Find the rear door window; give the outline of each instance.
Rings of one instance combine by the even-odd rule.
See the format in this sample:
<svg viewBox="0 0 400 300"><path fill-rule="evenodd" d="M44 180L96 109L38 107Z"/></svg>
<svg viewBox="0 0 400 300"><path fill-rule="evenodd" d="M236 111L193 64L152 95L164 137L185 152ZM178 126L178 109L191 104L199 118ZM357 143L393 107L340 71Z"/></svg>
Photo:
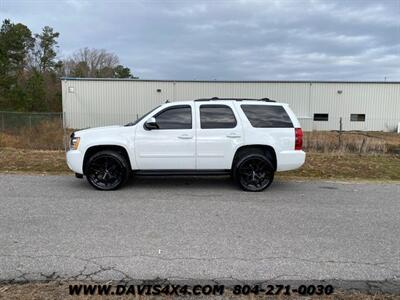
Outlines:
<svg viewBox="0 0 400 300"><path fill-rule="evenodd" d="M270 105L241 105L241 108L253 127L260 128L293 128L293 124L289 116L286 111L282 106Z"/></svg>
<svg viewBox="0 0 400 300"><path fill-rule="evenodd" d="M229 106L225 105L200 105L200 121L202 129L211 129L228 128L232 128L236 127L237 123L235 116L232 110Z"/></svg>

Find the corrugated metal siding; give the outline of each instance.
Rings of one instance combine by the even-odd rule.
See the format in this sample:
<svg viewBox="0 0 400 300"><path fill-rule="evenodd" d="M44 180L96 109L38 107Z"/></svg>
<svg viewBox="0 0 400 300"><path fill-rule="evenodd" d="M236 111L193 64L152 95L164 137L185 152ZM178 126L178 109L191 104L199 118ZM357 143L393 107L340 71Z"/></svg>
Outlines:
<svg viewBox="0 0 400 300"><path fill-rule="evenodd" d="M309 94L308 83L302 83L241 83L223 82L207 83L201 82L197 83L179 82L176 85L176 100L184 100L208 97L237 97L260 98L267 97L282 102L288 103L298 116L299 115L306 116L308 112Z"/></svg>
<svg viewBox="0 0 400 300"><path fill-rule="evenodd" d="M347 84L343 83L320 83L312 85L310 114L319 113L329 113L329 122L313 122L312 130L338 130L339 126L340 118L342 118L343 126L343 130L359 130L382 131L390 131L395 129L400 119L400 84L361 84L351 83ZM350 122L350 114L366 114L366 122Z"/></svg>
<svg viewBox="0 0 400 300"><path fill-rule="evenodd" d="M172 88L172 83L132 82L117 81L113 82L101 81L63 81L63 108L65 115L67 127L76 128L81 128L119 124L124 124L135 120L146 112L173 97ZM67 87L73 87L74 92L70 93ZM158 93L157 89L161 89L162 93Z"/></svg>
<svg viewBox="0 0 400 300"><path fill-rule="evenodd" d="M63 96L63 109L67 126L73 128L82 128L126 123L135 119L166 100L173 101L188 100L207 97L247 97L258 98L267 97L282 102L288 103L298 117L305 130L339 130L339 119L342 118L344 130L394 130L400 120L400 83L384 84L380 83L308 82L236 82L172 81L108 80L66 80L62 80ZM350 122L350 113L366 113L366 122ZM329 122L312 121L313 113L329 113ZM68 91L68 87L73 87L73 93Z"/></svg>

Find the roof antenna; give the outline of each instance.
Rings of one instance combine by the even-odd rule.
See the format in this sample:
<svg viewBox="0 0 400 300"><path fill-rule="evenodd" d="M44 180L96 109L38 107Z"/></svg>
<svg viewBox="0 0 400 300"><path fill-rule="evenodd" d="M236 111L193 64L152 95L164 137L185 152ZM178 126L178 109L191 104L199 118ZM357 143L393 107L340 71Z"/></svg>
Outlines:
<svg viewBox="0 0 400 300"><path fill-rule="evenodd" d="M170 103L170 101L168 99L164 102L166 103Z"/></svg>

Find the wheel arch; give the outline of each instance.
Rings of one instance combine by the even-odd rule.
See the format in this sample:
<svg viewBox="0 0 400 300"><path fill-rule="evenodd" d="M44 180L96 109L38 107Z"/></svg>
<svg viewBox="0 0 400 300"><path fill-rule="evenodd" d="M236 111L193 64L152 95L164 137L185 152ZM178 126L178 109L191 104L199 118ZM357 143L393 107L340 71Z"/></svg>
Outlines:
<svg viewBox="0 0 400 300"><path fill-rule="evenodd" d="M94 145L89 147L85 152L82 169L84 175L85 173L86 175L86 166L87 162L92 155L101 151L107 150L112 151L114 151L120 153L126 160L128 164L130 170L132 170L132 166L128 152L126 148L122 146L118 145L110 145L104 144L106 145Z"/></svg>
<svg viewBox="0 0 400 300"><path fill-rule="evenodd" d="M269 145L257 144L253 144L251 145L244 145L238 148L235 153L233 158L232 163L231 169L233 170L234 167L236 162L241 156L243 153L253 151L255 152L264 154L267 158L269 158L273 166L275 172L277 169L277 158L275 149L271 146Z"/></svg>

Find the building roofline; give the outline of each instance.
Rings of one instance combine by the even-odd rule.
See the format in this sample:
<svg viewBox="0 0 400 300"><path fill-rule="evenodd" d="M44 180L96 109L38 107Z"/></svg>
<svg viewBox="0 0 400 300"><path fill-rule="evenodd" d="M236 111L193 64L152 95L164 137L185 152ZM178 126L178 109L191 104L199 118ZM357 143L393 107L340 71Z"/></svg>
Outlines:
<svg viewBox="0 0 400 300"><path fill-rule="evenodd" d="M170 80L160 79L162 80L154 79L144 79L122 78L88 78L66 77L61 77L61 81L126 81L149 82L179 82L190 83L188 82L197 83L340 83L344 84L348 83L353 84L400 84L400 81L348 81L326 80Z"/></svg>

